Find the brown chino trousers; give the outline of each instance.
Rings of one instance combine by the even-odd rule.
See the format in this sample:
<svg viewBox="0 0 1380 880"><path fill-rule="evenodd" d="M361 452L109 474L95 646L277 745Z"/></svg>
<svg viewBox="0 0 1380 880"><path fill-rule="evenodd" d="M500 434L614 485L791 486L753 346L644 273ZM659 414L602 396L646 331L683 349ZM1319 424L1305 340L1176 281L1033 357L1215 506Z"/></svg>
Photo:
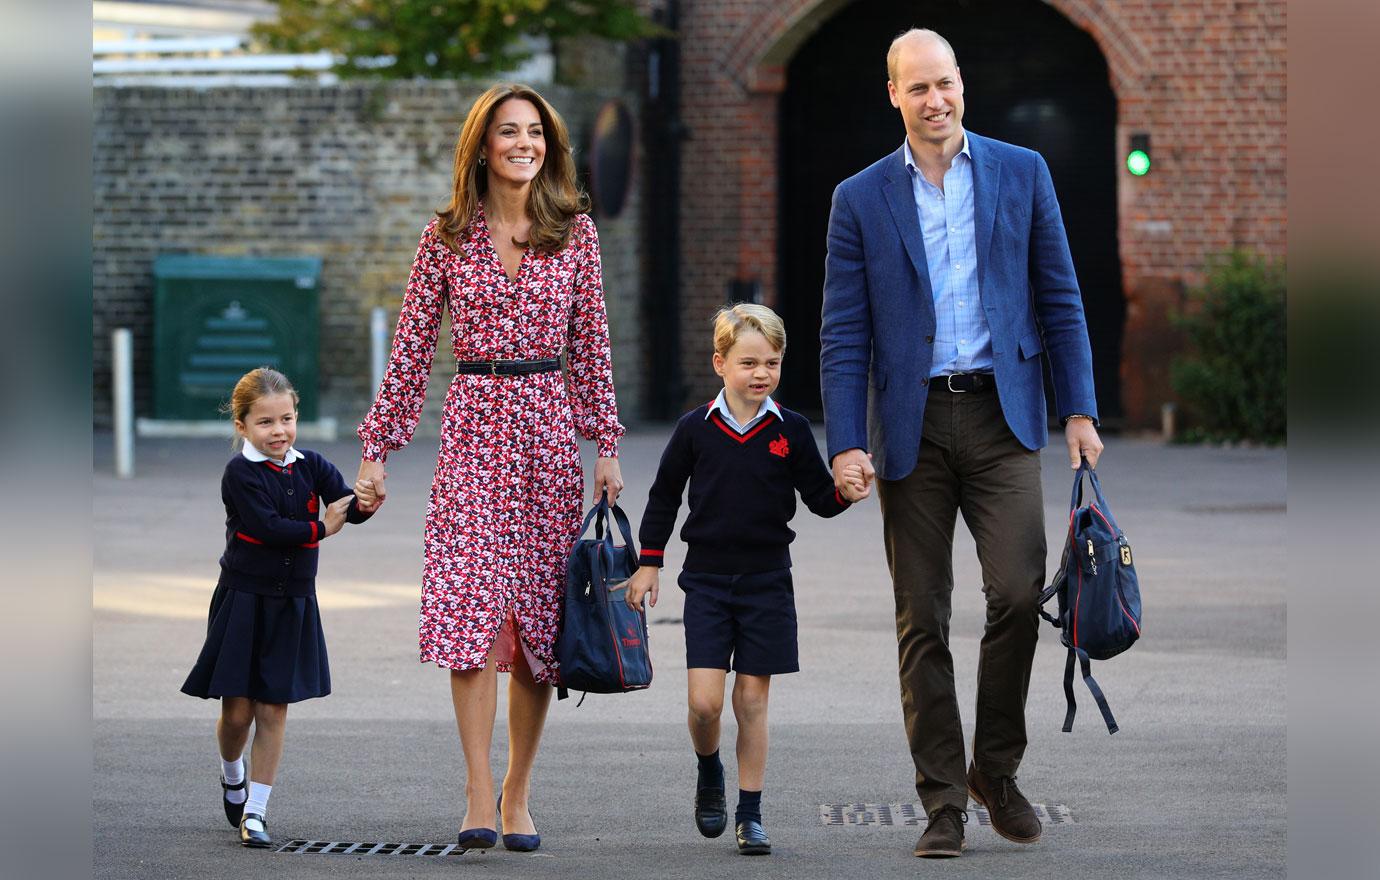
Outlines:
<svg viewBox="0 0 1380 880"><path fill-rule="evenodd" d="M1038 631L1037 600L1043 586L1046 558L1039 453L1025 449L1008 429L996 391L956 393L932 382L924 417L922 443L914 471L898 481L878 480L886 551L894 588L903 715L916 773L917 790L927 814L948 803L965 810L968 802L964 745L949 640L953 578L952 553L956 514L960 511L976 543L987 604L986 623L980 650L973 757L978 770L991 775L1015 775L1027 742L1024 711Z"/></svg>

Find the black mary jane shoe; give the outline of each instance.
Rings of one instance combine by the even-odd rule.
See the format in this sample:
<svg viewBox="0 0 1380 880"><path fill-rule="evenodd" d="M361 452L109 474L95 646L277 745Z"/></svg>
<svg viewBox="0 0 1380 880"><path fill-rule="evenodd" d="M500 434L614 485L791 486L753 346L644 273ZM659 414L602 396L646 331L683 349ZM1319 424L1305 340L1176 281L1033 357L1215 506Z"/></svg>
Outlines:
<svg viewBox="0 0 1380 880"><path fill-rule="evenodd" d="M226 783L222 774L220 781L223 792L223 807L227 818L232 827L238 828L244 811L246 800L236 804L226 798L224 792L233 791L245 791L247 783L247 779L233 785Z"/></svg>
<svg viewBox="0 0 1380 880"><path fill-rule="evenodd" d="M749 819L736 824L736 832L737 844L740 854L747 855L763 855L770 854L771 848L769 839L762 825L759 821Z"/></svg>
<svg viewBox="0 0 1380 880"><path fill-rule="evenodd" d="M243 846L253 848L269 848L272 844L272 840L267 831L264 818L261 814L245 812L242 816L239 826L240 840ZM251 821L258 821L259 831L249 827Z"/></svg>
<svg viewBox="0 0 1380 880"><path fill-rule="evenodd" d="M694 818L697 829L705 838L716 838L723 834L727 825L726 799L723 784L716 786L702 786L697 788L694 805Z"/></svg>

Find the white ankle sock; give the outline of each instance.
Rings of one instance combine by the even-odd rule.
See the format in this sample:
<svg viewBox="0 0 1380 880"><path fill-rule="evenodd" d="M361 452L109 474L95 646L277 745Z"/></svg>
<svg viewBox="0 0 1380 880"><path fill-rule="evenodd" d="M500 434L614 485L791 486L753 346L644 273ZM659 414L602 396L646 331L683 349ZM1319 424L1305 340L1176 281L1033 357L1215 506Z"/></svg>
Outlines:
<svg viewBox="0 0 1380 880"><path fill-rule="evenodd" d="M248 783L248 798L245 808L245 813L255 813L262 816L266 814L267 805L273 786L252 782Z"/></svg>
<svg viewBox="0 0 1380 880"><path fill-rule="evenodd" d="M244 781L244 766L243 757L231 761L221 760L221 765L224 781L228 784L233 785ZM224 796L227 801L233 804L243 803L247 797L247 792L243 789L224 791Z"/></svg>

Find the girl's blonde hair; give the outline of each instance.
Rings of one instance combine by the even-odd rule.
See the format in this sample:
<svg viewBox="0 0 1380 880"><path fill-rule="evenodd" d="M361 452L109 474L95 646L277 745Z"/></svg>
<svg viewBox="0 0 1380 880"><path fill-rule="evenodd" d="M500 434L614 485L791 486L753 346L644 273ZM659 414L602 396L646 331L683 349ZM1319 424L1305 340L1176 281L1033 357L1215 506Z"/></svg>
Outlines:
<svg viewBox="0 0 1380 880"><path fill-rule="evenodd" d="M437 214L440 219L436 231L439 238L454 251L458 251L459 238L474 220L481 198L487 191L487 171L479 164L480 150L497 109L510 99L528 100L538 111L547 148L541 168L532 183L527 210L532 222L527 242L513 242L540 252L555 252L568 245L574 215L589 211L589 199L577 186L573 153L567 128L557 111L531 87L515 83L503 83L491 87L475 100L462 127L455 147L452 196L449 205Z"/></svg>
<svg viewBox="0 0 1380 880"><path fill-rule="evenodd" d="M222 411L230 414L234 421L243 423L254 403L264 397L279 394L290 394L295 408L301 402L298 393L284 374L270 367L264 366L250 371L240 378L236 383L229 402L222 406Z"/></svg>
<svg viewBox="0 0 1380 880"><path fill-rule="evenodd" d="M747 303L734 303L721 309L714 315L714 351L725 357L744 331L756 331L764 336L774 350L784 352L787 341L783 320L771 309L762 305Z"/></svg>

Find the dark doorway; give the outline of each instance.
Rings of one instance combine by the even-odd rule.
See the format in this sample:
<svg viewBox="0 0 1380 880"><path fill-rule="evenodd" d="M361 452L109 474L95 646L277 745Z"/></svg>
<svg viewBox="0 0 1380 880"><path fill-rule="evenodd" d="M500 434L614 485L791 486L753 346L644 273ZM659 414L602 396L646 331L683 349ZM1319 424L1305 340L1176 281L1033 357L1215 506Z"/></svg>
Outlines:
<svg viewBox="0 0 1380 880"><path fill-rule="evenodd" d="M1124 308L1117 231L1115 128L1117 113L1105 60L1093 39L1041 0L991 0L898 4L884 0L860 0L844 8L804 43L791 61L780 107L780 307L790 333L790 356L780 392L783 404L819 415L818 333L830 199L835 185L900 146L905 133L899 115L887 98L885 54L894 35L912 26L929 27L943 34L955 48L965 87L965 128L974 132L1035 149L1047 159L1059 198L1088 318L1101 416L1120 416L1119 364Z"/></svg>

